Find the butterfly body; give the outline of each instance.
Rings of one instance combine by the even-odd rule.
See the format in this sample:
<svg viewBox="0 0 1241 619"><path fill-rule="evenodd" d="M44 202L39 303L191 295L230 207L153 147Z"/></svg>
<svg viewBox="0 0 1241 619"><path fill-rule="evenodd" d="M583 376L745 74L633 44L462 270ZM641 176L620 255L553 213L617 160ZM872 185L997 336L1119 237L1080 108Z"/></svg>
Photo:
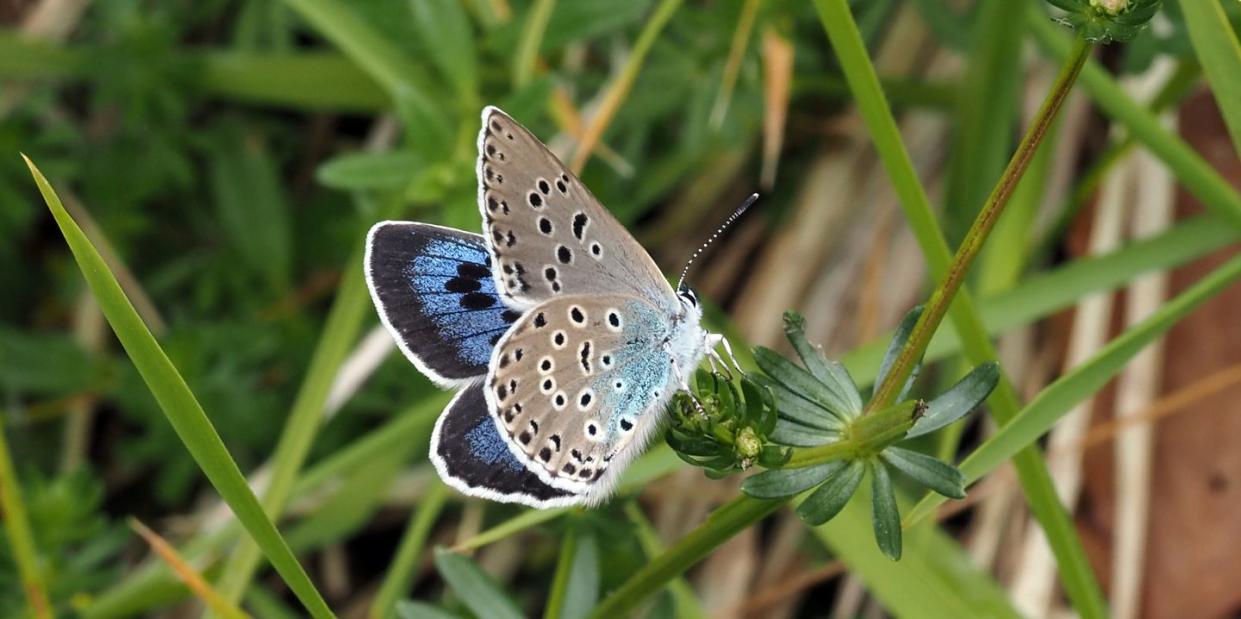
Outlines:
<svg viewBox="0 0 1241 619"><path fill-rule="evenodd" d="M413 364L439 384L463 388L437 421L430 455L443 479L466 494L539 507L598 503L609 495L625 466L641 451L659 425L661 412L719 338L701 328L702 313L691 290L672 288L647 253L571 173L531 134L497 108L485 108L479 142L479 203L484 225L483 236L416 222L380 222L368 237L367 281L383 321Z"/></svg>

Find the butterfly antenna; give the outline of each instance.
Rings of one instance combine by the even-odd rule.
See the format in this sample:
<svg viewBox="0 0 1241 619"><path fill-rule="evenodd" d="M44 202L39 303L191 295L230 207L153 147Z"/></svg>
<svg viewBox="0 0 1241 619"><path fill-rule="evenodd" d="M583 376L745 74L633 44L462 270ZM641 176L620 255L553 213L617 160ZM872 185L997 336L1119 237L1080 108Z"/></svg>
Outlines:
<svg viewBox="0 0 1241 619"><path fill-rule="evenodd" d="M691 267L699 256L725 231L758 199L759 194L753 192L713 233L692 255L687 262L681 273L677 286L678 291L680 289Z"/></svg>

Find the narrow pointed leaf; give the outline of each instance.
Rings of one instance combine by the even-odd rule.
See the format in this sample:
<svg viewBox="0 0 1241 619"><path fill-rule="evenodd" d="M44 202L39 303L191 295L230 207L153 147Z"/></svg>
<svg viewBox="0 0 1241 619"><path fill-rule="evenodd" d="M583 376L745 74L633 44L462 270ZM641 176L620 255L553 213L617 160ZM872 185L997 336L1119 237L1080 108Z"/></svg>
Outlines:
<svg viewBox="0 0 1241 619"><path fill-rule="evenodd" d="M176 433L204 474L281 576L313 617L334 616L278 531L266 514L195 396L136 311L101 256L66 210L48 181L30 159L25 159L37 185L106 319Z"/></svg>
<svg viewBox="0 0 1241 619"><path fill-rule="evenodd" d="M825 410L842 421L848 419L851 406L847 399L831 390L811 374L773 351L764 347L755 347L755 359L761 370L791 391L822 406Z"/></svg>
<svg viewBox="0 0 1241 619"><path fill-rule="evenodd" d="M803 425L829 431L838 431L844 428L844 421L818 403L801 396L781 383L764 376L757 376L756 380L770 389L775 398L777 410L780 416L797 422Z"/></svg>
<svg viewBox="0 0 1241 619"><path fill-rule="evenodd" d="M785 333L788 340L811 375L817 379L841 402L844 409L840 411L852 417L862 412L863 404L856 386L843 365L826 358L820 350L806 339L804 331L804 318L795 312L786 312L784 316Z"/></svg>
<svg viewBox="0 0 1241 619"><path fill-rule="evenodd" d="M872 523L876 540L882 552L892 560L899 560L902 552L902 535L900 517L889 473L884 465L873 460L868 466L872 477Z"/></svg>
<svg viewBox="0 0 1241 619"><path fill-rule="evenodd" d="M516 603L507 597L496 581L467 557L444 549L436 549L435 562L437 569L459 600L476 616L500 619L520 619L523 615Z"/></svg>
<svg viewBox="0 0 1241 619"><path fill-rule="evenodd" d="M794 469L776 469L765 471L745 479L741 485L742 491L754 498L782 498L792 496L808 489L837 473L847 465L843 460Z"/></svg>
<svg viewBox="0 0 1241 619"><path fill-rule="evenodd" d="M774 428L769 434L770 439L779 444L798 447L814 447L838 440L840 436L838 432L809 427L787 419L779 419Z"/></svg>
<svg viewBox="0 0 1241 619"><path fill-rule="evenodd" d="M911 309L903 318L896 329L885 353L874 382L876 386L881 385L886 379L891 367L899 356L900 352L910 336L924 307L920 305ZM898 400L903 399L916 375L916 369L902 390Z"/></svg>
<svg viewBox="0 0 1241 619"><path fill-rule="evenodd" d="M998 363L988 362L978 366L951 388L930 402L924 414L907 434L905 438L912 438L929 433L951 424L979 406L989 395L998 382L1000 373Z"/></svg>
<svg viewBox="0 0 1241 619"><path fill-rule="evenodd" d="M865 471L865 465L861 460L851 462L831 476L796 508L797 515L804 521L812 525L820 525L829 520L842 510L859 486Z"/></svg>
<svg viewBox="0 0 1241 619"><path fill-rule="evenodd" d="M965 498L965 482L963 474L953 466L923 453L892 446L881 452L881 458L903 473L923 486L949 498L960 499Z"/></svg>

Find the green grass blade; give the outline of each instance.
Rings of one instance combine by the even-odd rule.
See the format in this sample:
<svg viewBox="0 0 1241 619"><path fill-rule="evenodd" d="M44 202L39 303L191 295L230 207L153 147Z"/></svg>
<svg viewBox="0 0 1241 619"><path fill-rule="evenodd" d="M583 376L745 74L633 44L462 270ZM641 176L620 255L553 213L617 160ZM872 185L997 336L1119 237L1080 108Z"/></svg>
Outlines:
<svg viewBox="0 0 1241 619"><path fill-rule="evenodd" d="M374 619L388 618L394 615L396 602L408 591L427 539L443 507L448 494L448 488L437 482L432 484L417 506L401 539L394 557L371 606L368 616Z"/></svg>
<svg viewBox="0 0 1241 619"><path fill-rule="evenodd" d="M683 575L675 578L668 584L668 589L672 597L676 612L675 616L684 619L705 619L709 616L702 607L694 590ZM636 529L636 534L640 545L648 558L661 555L664 551L664 546L653 526L645 516L636 500L625 504L625 512Z"/></svg>
<svg viewBox="0 0 1241 619"><path fill-rule="evenodd" d="M1190 312L1241 277L1241 257L1235 257L1204 277L1187 290L1165 304L1145 320L1113 340L1088 361L1063 376L1045 389L1021 412L963 461L959 467L969 482L973 482L1025 447L1034 444L1055 422L1075 405L1096 393L1140 351L1164 333ZM929 514L944 500L929 494L904 518L907 527Z"/></svg>
<svg viewBox="0 0 1241 619"><path fill-rule="evenodd" d="M31 616L40 619L50 619L53 615L49 601L36 547L21 490L9 450L4 428L0 426L0 513L3 517L4 525L13 557L16 564Z"/></svg>
<svg viewBox="0 0 1241 619"><path fill-rule="evenodd" d="M364 320L373 311L363 276L363 248L360 244L346 265L342 281L305 375L273 456L272 476L263 497L264 510L273 518L278 518L286 505L294 484L320 426L322 411L336 371L349 353ZM258 548L244 539L227 561L219 587L221 593L234 602L240 599L255 572L260 558ZM399 202L395 201L382 208L389 211ZM389 213L380 213L379 219L386 219Z"/></svg>
<svg viewBox="0 0 1241 619"><path fill-rule="evenodd" d="M284 0L290 6L380 84L391 94L417 92L416 83L421 70L401 50L358 15L346 3L335 0Z"/></svg>
<svg viewBox="0 0 1241 619"><path fill-rule="evenodd" d="M927 619L955 619L963 617L1016 618L1021 617L1013 608L1004 589L974 565L968 555L957 542L936 527L920 527L904 532L904 554L900 561L891 561L877 548L872 529L869 493L860 491L853 502L831 521L812 530L815 536L833 550L852 572L861 576L867 584L867 588L894 616Z"/></svg>
<svg viewBox="0 0 1241 619"><path fill-rule="evenodd" d="M543 619L580 619L587 616L591 608L597 603L600 585L600 576L598 546L593 535L588 532L569 530L561 543L560 555Z"/></svg>
<svg viewBox="0 0 1241 619"><path fill-rule="evenodd" d="M1179 4L1193 45L1222 115L1229 130L1235 150L1241 155L1241 45L1224 9L1222 2L1218 0L1180 0Z"/></svg>
<svg viewBox="0 0 1241 619"><path fill-rule="evenodd" d="M534 4L529 10L527 18L523 26L517 50L514 56L513 75L513 86L518 89L527 85L534 77L539 50L542 44L547 25L555 7L556 0L536 0Z"/></svg>
<svg viewBox="0 0 1241 619"><path fill-rule="evenodd" d="M119 340L179 437L196 462L262 551L313 617L333 617L332 613L257 500L202 408L183 379L139 317L101 257L66 211L51 186L31 161L26 159L32 174L104 314Z"/></svg>
<svg viewBox="0 0 1241 619"><path fill-rule="evenodd" d="M1181 184L1203 203L1208 210L1229 222L1232 226L1241 228L1241 195L1185 142L1164 128L1155 114L1132 99L1097 61L1088 61L1079 78L1081 86L1105 114L1125 126L1132 136L1166 164ZM1065 37L1040 8L1031 7L1027 14L1028 26L1037 41L1052 58L1062 61L1069 56L1072 40Z"/></svg>
<svg viewBox="0 0 1241 619"><path fill-rule="evenodd" d="M473 561L467 557L441 549L436 549L434 561L438 571L460 601L477 617L491 619L521 619L522 614L516 603L508 597L499 584Z"/></svg>
<svg viewBox="0 0 1241 619"><path fill-rule="evenodd" d="M946 244L909 157L847 3L843 0L816 0L815 4L823 27L839 58L847 81L855 96L859 111L897 193L900 205L936 282L947 277L951 258ZM1045 463L1035 449L1022 451L1014 461L1028 504L1046 533L1054 554L1061 565L1059 575L1068 595L1081 615L1093 618L1106 617L1106 605L1075 529L1058 499ZM967 357L975 364L995 360L997 355L970 295L962 289L956 296L949 311ZM992 415L1001 423L1010 419L1021 409L1017 393L1009 381L1003 377L990 399ZM1068 59L1071 53L1067 49L1060 60Z"/></svg>

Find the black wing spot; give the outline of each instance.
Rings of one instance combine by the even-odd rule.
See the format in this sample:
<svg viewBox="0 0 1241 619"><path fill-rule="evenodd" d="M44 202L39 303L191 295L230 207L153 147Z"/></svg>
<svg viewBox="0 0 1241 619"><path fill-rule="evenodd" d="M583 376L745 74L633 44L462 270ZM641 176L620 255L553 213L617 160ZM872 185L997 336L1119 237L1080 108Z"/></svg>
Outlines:
<svg viewBox="0 0 1241 619"><path fill-rule="evenodd" d="M455 277L450 279L445 283L444 288L447 292L456 293L466 293L478 291L481 287L481 282L477 279L461 277Z"/></svg>
<svg viewBox="0 0 1241 619"><path fill-rule="evenodd" d="M545 462L549 462L552 454L551 448L545 447L540 450L539 455L540 459Z"/></svg>
<svg viewBox="0 0 1241 619"><path fill-rule="evenodd" d="M512 247L516 242L516 238L513 231L509 229L506 239L505 243L507 247Z"/></svg>
<svg viewBox="0 0 1241 619"><path fill-rule="evenodd" d="M521 348L517 348L514 352L514 357L516 361L521 361L524 355L524 350Z"/></svg>
<svg viewBox="0 0 1241 619"><path fill-rule="evenodd" d="M520 317L520 313L510 309L508 309L501 313L501 318L507 323L512 323L516 321ZM518 354L517 360L520 360L520 350Z"/></svg>
<svg viewBox="0 0 1241 619"><path fill-rule="evenodd" d="M567 186L563 180L557 180L556 183L557 189L563 194L567 194Z"/></svg>
<svg viewBox="0 0 1241 619"><path fill-rule="evenodd" d="M460 301L460 306L469 310L480 310L488 308L494 305L496 301L495 297L486 293L476 292L472 292L463 295Z"/></svg>
<svg viewBox="0 0 1241 619"><path fill-rule="evenodd" d="M601 256L602 252L602 246L596 242L591 244L590 250L592 254L596 257Z"/></svg>
<svg viewBox="0 0 1241 619"><path fill-rule="evenodd" d="M524 445L528 445L531 439L530 432L524 431L519 435L518 440Z"/></svg>
<svg viewBox="0 0 1241 619"><path fill-rule="evenodd" d="M499 363L499 368L507 368L510 363L510 357L506 354L501 356Z"/></svg>
<svg viewBox="0 0 1241 619"><path fill-rule="evenodd" d="M583 462L582 456L579 450L575 449L572 449L571 452L572 457L579 462Z"/></svg>
<svg viewBox="0 0 1241 619"><path fill-rule="evenodd" d="M583 239L585 229L590 219L583 213L579 213L575 214L572 225L572 230L574 235L579 241Z"/></svg>
<svg viewBox="0 0 1241 619"><path fill-rule="evenodd" d="M585 322L586 318L580 307L575 306L570 309L570 318L574 323L581 324Z"/></svg>
<svg viewBox="0 0 1241 619"><path fill-rule="evenodd" d="M549 442L553 443L554 447L557 452L560 450L561 444L561 440L559 434L554 434L549 437Z"/></svg>
<svg viewBox="0 0 1241 619"><path fill-rule="evenodd" d="M557 394L555 397L555 405L558 407L564 406L565 402L565 396L562 394Z"/></svg>
<svg viewBox="0 0 1241 619"><path fill-rule="evenodd" d="M585 479L590 478L593 472L591 468L584 468L578 475L580 479Z"/></svg>
<svg viewBox="0 0 1241 619"><path fill-rule="evenodd" d="M497 132L497 133L501 131L501 126L497 121L493 119L491 122L491 127L493 131Z"/></svg>
<svg viewBox="0 0 1241 619"><path fill-rule="evenodd" d="M589 393L583 393L580 397L579 401L579 405L583 408L588 407L592 399L592 395Z"/></svg>
<svg viewBox="0 0 1241 619"><path fill-rule="evenodd" d="M591 436L596 436L598 432L598 427L593 423L591 423L586 426L587 433Z"/></svg>
<svg viewBox="0 0 1241 619"><path fill-rule="evenodd" d="M557 247L557 259L563 264L569 264L572 260L572 252L568 247L561 245Z"/></svg>
<svg viewBox="0 0 1241 619"><path fill-rule="evenodd" d="M535 317L533 323L536 328L542 328L546 326L547 323L544 312L538 312Z"/></svg>
<svg viewBox="0 0 1241 619"><path fill-rule="evenodd" d="M587 375L591 373L590 355L591 351L591 341L584 341L580 350L580 362L583 369Z"/></svg>
<svg viewBox="0 0 1241 619"><path fill-rule="evenodd" d="M576 470L576 466L571 463L567 463L563 466L562 470L565 474L571 475L575 474Z"/></svg>
<svg viewBox="0 0 1241 619"><path fill-rule="evenodd" d="M550 372L552 368L552 363L550 358L544 358L540 365L541 370L545 372Z"/></svg>
<svg viewBox="0 0 1241 619"><path fill-rule="evenodd" d="M553 343L557 346L564 346L566 339L564 332L556 332L553 337Z"/></svg>
<svg viewBox="0 0 1241 619"><path fill-rule="evenodd" d="M559 293L561 291L562 287L560 283L558 282L552 282L552 288L553 292Z"/></svg>
<svg viewBox="0 0 1241 619"><path fill-rule="evenodd" d="M615 328L619 328L621 324L620 317L617 312L609 312L608 317L608 321L611 326Z"/></svg>
<svg viewBox="0 0 1241 619"><path fill-rule="evenodd" d="M501 385L496 388L496 393L500 401L508 398L508 389L506 385Z"/></svg>
<svg viewBox="0 0 1241 619"><path fill-rule="evenodd" d="M550 282L554 282L557 278L557 270L553 267L546 267L544 273L546 279Z"/></svg>
<svg viewBox="0 0 1241 619"><path fill-rule="evenodd" d="M531 419L529 423L529 424L531 428L532 432L537 434L539 430L539 426L536 420Z"/></svg>
<svg viewBox="0 0 1241 619"><path fill-rule="evenodd" d="M633 429L633 423L629 420L623 417L620 421L620 426L623 431L627 432Z"/></svg>
<svg viewBox="0 0 1241 619"><path fill-rule="evenodd" d="M543 179L539 179L537 183L539 191L543 194L546 195L550 193L550 186L548 182Z"/></svg>
<svg viewBox="0 0 1241 619"><path fill-rule="evenodd" d="M500 204L494 196L488 196L487 199L488 210L493 211L497 210L500 206Z"/></svg>
<svg viewBox="0 0 1241 619"><path fill-rule="evenodd" d="M528 201L531 207L537 208L541 208L543 205L543 197L536 192L530 192L528 195Z"/></svg>
<svg viewBox="0 0 1241 619"><path fill-rule="evenodd" d="M553 232L553 226L551 220L545 217L540 217L538 223L539 231L546 235L551 235Z"/></svg>

